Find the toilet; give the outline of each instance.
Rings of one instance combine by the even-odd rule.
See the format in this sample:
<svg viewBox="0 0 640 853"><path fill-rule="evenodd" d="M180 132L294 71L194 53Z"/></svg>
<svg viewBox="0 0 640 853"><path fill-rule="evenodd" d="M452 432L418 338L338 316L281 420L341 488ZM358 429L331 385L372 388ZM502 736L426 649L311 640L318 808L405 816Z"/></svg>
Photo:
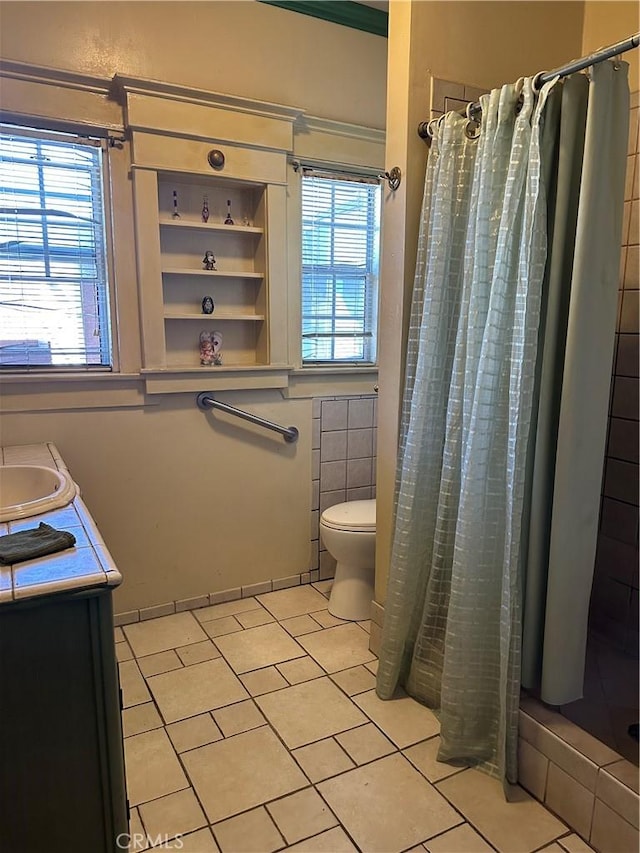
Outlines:
<svg viewBox="0 0 640 853"><path fill-rule="evenodd" d="M329 612L337 618L358 621L369 619L374 587L376 522L376 500L360 500L333 505L322 513L320 521L320 534L325 547L337 562L336 571L329 602Z"/></svg>

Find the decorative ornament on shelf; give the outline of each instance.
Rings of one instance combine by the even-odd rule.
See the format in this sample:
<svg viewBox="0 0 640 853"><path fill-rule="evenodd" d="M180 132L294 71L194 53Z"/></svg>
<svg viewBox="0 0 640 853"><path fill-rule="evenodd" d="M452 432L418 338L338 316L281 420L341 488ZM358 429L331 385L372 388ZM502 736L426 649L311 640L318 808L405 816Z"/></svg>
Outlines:
<svg viewBox="0 0 640 853"><path fill-rule="evenodd" d="M223 361L221 348L222 344L222 334L218 331L211 332L205 331L201 331L199 338L200 364L204 366L222 365Z"/></svg>
<svg viewBox="0 0 640 853"><path fill-rule="evenodd" d="M202 262L205 270L210 271L216 271L216 260L213 251L206 251L203 258Z"/></svg>
<svg viewBox="0 0 640 853"><path fill-rule="evenodd" d="M210 366L214 364L214 351L211 333L207 331L201 331L199 338L200 364L204 366Z"/></svg>
<svg viewBox="0 0 640 853"><path fill-rule="evenodd" d="M180 215L178 211L178 198L177 191L173 189L173 211L172 218L175 219L180 218Z"/></svg>
<svg viewBox="0 0 640 853"><path fill-rule="evenodd" d="M206 195L203 197L202 216L202 221L207 224L209 217L209 213L208 198Z"/></svg>
<svg viewBox="0 0 640 853"><path fill-rule="evenodd" d="M213 351L213 365L222 365L223 359L221 348L223 339L222 334L218 331L211 332L211 340Z"/></svg>
<svg viewBox="0 0 640 853"><path fill-rule="evenodd" d="M234 225L234 221L231 216L231 201L229 198L227 201L227 216L225 220L224 219L224 224L229 225Z"/></svg>
<svg viewBox="0 0 640 853"><path fill-rule="evenodd" d="M211 296L205 296L202 301L202 314L209 315L213 313L215 305Z"/></svg>
<svg viewBox="0 0 640 853"><path fill-rule="evenodd" d="M246 227L250 227L251 223L250 219L247 214L245 214L242 219L242 225Z"/></svg>

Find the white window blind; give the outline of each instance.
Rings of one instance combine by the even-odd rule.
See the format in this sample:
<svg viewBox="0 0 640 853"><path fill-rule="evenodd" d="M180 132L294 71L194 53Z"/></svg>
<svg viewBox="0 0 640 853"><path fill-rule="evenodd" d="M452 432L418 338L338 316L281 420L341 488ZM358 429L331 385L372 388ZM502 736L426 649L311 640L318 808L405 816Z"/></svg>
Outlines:
<svg viewBox="0 0 640 853"><path fill-rule="evenodd" d="M380 229L380 186L378 180L310 172L302 175L302 357L305 364L328 362L337 363L374 363L376 356L377 306Z"/></svg>
<svg viewBox="0 0 640 853"><path fill-rule="evenodd" d="M111 364L108 287L106 270L101 142L46 132L0 128L0 368L11 369L109 368Z"/></svg>

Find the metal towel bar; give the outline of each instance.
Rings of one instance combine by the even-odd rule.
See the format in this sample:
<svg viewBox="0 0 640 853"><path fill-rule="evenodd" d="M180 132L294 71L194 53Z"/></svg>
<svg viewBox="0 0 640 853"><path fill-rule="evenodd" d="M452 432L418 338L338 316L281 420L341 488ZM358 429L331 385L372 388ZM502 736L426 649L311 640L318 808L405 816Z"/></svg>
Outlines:
<svg viewBox="0 0 640 853"><path fill-rule="evenodd" d="M286 442L293 443L297 441L299 433L298 429L293 426L285 427L248 412L241 410L229 405L216 400L210 396L207 392L202 392L197 397L197 405L200 410L204 411L210 408L215 408L233 415L281 434Z"/></svg>

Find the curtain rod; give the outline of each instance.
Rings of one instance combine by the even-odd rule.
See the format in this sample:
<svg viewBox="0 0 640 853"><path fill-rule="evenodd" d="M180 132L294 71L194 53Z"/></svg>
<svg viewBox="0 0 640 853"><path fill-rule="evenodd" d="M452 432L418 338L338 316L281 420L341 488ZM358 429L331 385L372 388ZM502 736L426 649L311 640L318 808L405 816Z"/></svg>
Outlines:
<svg viewBox="0 0 640 853"><path fill-rule="evenodd" d="M534 78L534 85L538 88L557 77L564 77L638 47L640 43L640 33L637 33L617 43L599 50L587 56L571 62L564 66L549 72L539 72ZM428 129L429 121L418 124L418 135L424 139L428 139L432 136ZM481 111L480 102L470 103L467 109L469 115Z"/></svg>

